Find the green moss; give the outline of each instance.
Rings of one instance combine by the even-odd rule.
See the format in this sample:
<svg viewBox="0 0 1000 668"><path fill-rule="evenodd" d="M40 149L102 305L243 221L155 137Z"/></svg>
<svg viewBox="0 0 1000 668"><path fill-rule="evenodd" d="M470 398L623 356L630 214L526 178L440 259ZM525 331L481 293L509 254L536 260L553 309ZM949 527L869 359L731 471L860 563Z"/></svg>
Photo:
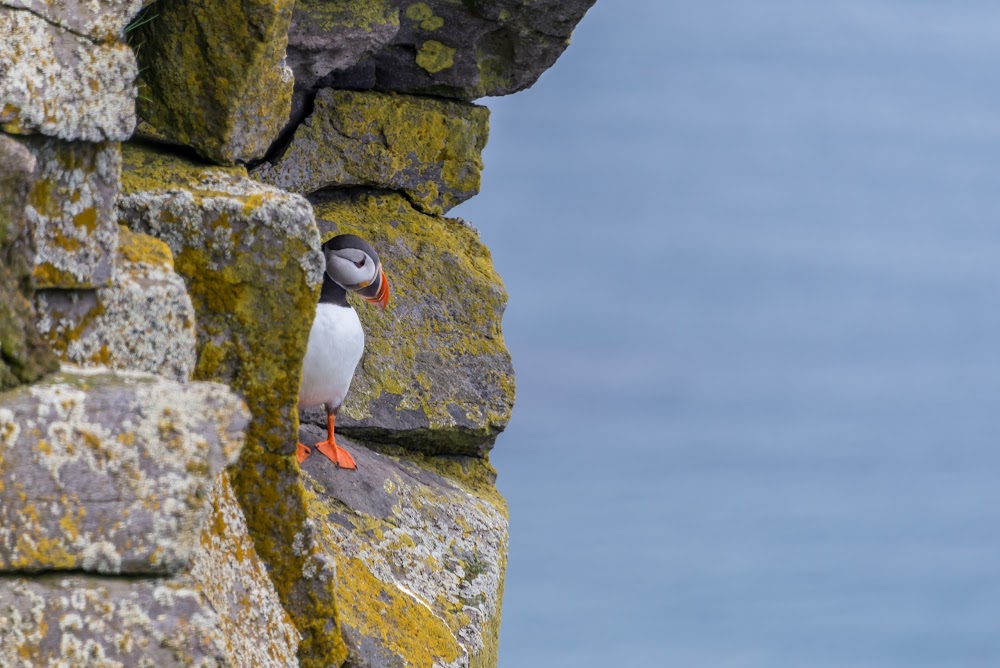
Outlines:
<svg viewBox="0 0 1000 668"><path fill-rule="evenodd" d="M416 56L416 64L429 73L434 74L450 68L454 65L454 57L456 49L447 46L435 40L429 40L424 42L418 50Z"/></svg>

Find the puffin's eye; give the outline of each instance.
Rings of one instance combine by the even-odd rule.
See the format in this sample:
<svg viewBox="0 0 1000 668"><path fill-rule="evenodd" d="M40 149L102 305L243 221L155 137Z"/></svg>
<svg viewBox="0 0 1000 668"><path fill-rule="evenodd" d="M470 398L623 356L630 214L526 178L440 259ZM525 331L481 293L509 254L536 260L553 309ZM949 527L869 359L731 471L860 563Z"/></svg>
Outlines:
<svg viewBox="0 0 1000 668"><path fill-rule="evenodd" d="M365 265L366 259L367 258L363 257L358 261L354 262L355 266L359 268L364 267Z"/></svg>

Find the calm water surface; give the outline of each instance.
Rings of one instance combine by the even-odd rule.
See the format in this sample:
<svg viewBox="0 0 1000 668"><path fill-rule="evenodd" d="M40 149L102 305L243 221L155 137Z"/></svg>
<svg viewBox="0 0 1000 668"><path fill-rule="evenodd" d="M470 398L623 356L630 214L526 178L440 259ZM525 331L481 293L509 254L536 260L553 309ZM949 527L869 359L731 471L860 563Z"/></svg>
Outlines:
<svg viewBox="0 0 1000 668"><path fill-rule="evenodd" d="M986 2L740 0L598 0L563 60L530 92L489 102L494 115L482 195L455 211L478 225L512 294L504 329L518 369L516 416L492 456L511 509L511 546L501 643L501 667L991 668L1000 665L1000 7Z"/></svg>

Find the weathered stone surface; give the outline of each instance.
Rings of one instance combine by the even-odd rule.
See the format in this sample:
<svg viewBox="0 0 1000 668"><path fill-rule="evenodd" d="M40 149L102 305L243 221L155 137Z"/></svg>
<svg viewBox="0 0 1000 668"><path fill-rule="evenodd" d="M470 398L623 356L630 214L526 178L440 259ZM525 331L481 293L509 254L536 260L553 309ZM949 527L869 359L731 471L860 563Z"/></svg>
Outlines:
<svg viewBox="0 0 1000 668"><path fill-rule="evenodd" d="M269 450L282 454L294 453L294 431L287 433L293 423L303 355L324 265L311 207L305 199L249 179L242 168L225 169L206 167L148 147L129 145L126 149L119 212L122 220L133 230L149 234L167 243L173 253L175 269L185 278L197 315L198 341L197 378L226 381L246 398L255 420L250 432Z"/></svg>
<svg viewBox="0 0 1000 668"><path fill-rule="evenodd" d="M146 374L64 371L43 383L0 394L0 570L33 571L78 569L104 573L171 573L185 567L208 509L204 503L218 471L238 457L248 416L241 402L224 386L208 383L181 384Z"/></svg>
<svg viewBox="0 0 1000 668"><path fill-rule="evenodd" d="M14 8L23 8L68 31L82 35L96 42L115 42L132 17L143 4L142 0L102 0L98 3L91 0L61 0L57 2L42 0L2 0L1 5Z"/></svg>
<svg viewBox="0 0 1000 668"><path fill-rule="evenodd" d="M193 148L203 157L226 165L261 158L278 135L289 116L294 77L283 61L294 0L229 0L207 3L196 0L162 0L149 7L156 19L137 29L133 41L144 44L138 53L143 68L139 103L140 115L163 136Z"/></svg>
<svg viewBox="0 0 1000 668"><path fill-rule="evenodd" d="M294 457L277 455L260 448L254 451L249 440L239 467L233 470L233 484L258 552L268 567L270 576L282 602L302 636L297 657L301 668L323 668L342 665L347 657L347 650L339 625L336 597L337 575L336 565L330 555L322 549L319 538L323 527L307 513L308 492L303 487L299 467Z"/></svg>
<svg viewBox="0 0 1000 668"><path fill-rule="evenodd" d="M31 190L37 163L36 159L32 152L13 137L0 133L0 250L0 260L10 273L10 280L17 285L23 285L31 275L31 258L33 254L31 236L26 233L24 217L28 195Z"/></svg>
<svg viewBox="0 0 1000 668"><path fill-rule="evenodd" d="M348 665L359 668L446 666L450 667L495 666L507 548L506 506L492 484L492 469L483 460L466 458L417 457L417 462L380 454L341 438L358 463L357 471L343 471L321 456L309 457L302 466L311 493L309 511L318 528L318 542L337 565L337 614L349 651ZM307 424L299 433L304 443L312 444L326 435Z"/></svg>
<svg viewBox="0 0 1000 668"><path fill-rule="evenodd" d="M31 276L33 251L30 236L25 229L24 214L36 164L34 156L25 148L11 138L0 135L0 391L36 380L57 368L57 360L34 328L34 315L29 299L32 293Z"/></svg>
<svg viewBox="0 0 1000 668"><path fill-rule="evenodd" d="M193 666L204 668L238 665L227 661L225 639L219 632L217 615L184 579L162 580L133 580L121 578L87 576L31 578L0 577L0 665L11 668L127 668L189 668Z"/></svg>
<svg viewBox="0 0 1000 668"><path fill-rule="evenodd" d="M198 320L198 359L195 378L224 381L245 397L253 416L239 465L233 469L233 484L258 553L266 565L282 603L303 635L297 656L303 668L322 668L342 664L347 652L335 620L334 565L319 550L313 537L316 531L306 514L306 498L294 456L298 424L296 409L302 361L318 296L324 263L310 205L305 199L250 180L242 168L210 168L144 147L126 146L120 214L133 227L164 239L174 252L175 267L187 282Z"/></svg>
<svg viewBox="0 0 1000 668"><path fill-rule="evenodd" d="M390 43L351 68L334 72L319 83L343 88L372 88L380 90L430 94L467 99L513 93L531 86L545 70L552 66L568 45L572 30L595 0L462 0L430 0L415 2L408 0L385 0L383 4L398 7L400 28ZM340 32L334 27L329 36L330 43L337 43Z"/></svg>
<svg viewBox="0 0 1000 668"><path fill-rule="evenodd" d="M484 107L464 103L402 95L323 89L317 94L313 113L296 130L293 140L280 157L255 169L252 176L267 183L296 192L309 193L325 188L349 185L362 185L404 191L420 210L441 214L478 193L482 166L481 154L487 140L489 111Z"/></svg>
<svg viewBox="0 0 1000 668"><path fill-rule="evenodd" d="M218 623L222 636L226 641L226 651L230 664L250 668L280 668L297 665L296 656L300 636L281 604L250 537L244 515L236 499L227 475L224 471L218 478L210 496L210 515L201 535L200 545L193 555L190 577L195 586L219 617Z"/></svg>
<svg viewBox="0 0 1000 668"><path fill-rule="evenodd" d="M118 229L114 208L121 168L120 144L116 142L68 142L40 136L16 138L35 154L36 166L25 212L26 221L35 241L34 275L36 288L90 288L106 285L111 281L118 238Z"/></svg>
<svg viewBox="0 0 1000 668"><path fill-rule="evenodd" d="M296 3L288 36L287 64L294 71L296 88L310 88L321 78L334 70L343 70L354 66L364 57L373 53L390 42L399 29L399 14L397 8L382 0L301 0Z"/></svg>
<svg viewBox="0 0 1000 668"><path fill-rule="evenodd" d="M400 194L331 194L314 200L317 222L325 238L348 231L367 239L378 251L393 291L388 310L383 313L361 302L357 308L366 330L366 352L338 418L338 431L376 442L391 442L432 453L481 454L489 449L510 418L514 397L514 374L501 331L501 318L506 302L505 290L477 233L459 220L426 215L415 210ZM304 413L302 420L325 425L321 410Z"/></svg>
<svg viewBox="0 0 1000 668"><path fill-rule="evenodd" d="M195 366L195 312L182 278L174 272L171 252L166 244L147 235L131 232L123 226L119 232L118 258L111 286L94 290L45 290L36 295L36 308L39 315L38 327L64 361L83 366L95 366L148 372L182 381L190 380Z"/></svg>
<svg viewBox="0 0 1000 668"><path fill-rule="evenodd" d="M130 136L135 126L136 64L132 50L120 43L96 44L88 39L58 27L28 11L0 6L0 130L18 134L39 133L67 140L120 141Z"/></svg>

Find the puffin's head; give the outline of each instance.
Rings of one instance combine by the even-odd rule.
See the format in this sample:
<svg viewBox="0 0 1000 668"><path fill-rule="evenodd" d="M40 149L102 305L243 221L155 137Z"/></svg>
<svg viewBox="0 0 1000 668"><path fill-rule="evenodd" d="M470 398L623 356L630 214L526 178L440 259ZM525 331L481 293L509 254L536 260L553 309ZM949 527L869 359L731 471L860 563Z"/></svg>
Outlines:
<svg viewBox="0 0 1000 668"><path fill-rule="evenodd" d="M347 290L357 293L369 302L377 304L384 309L389 301L389 284L381 265L378 255L368 243L355 235L344 234L333 237L324 244L322 248L326 259L326 272L329 278Z"/></svg>

